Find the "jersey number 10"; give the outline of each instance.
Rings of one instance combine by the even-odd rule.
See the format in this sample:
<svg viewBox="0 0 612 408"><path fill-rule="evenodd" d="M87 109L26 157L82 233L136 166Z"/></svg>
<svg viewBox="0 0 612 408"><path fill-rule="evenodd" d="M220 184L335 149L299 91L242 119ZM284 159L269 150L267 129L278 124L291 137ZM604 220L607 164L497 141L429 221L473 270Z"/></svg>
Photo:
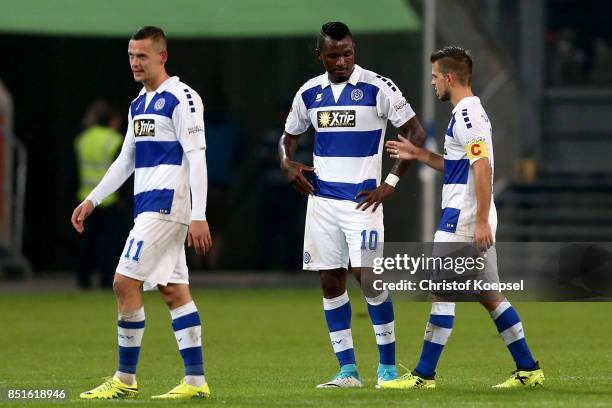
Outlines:
<svg viewBox="0 0 612 408"><path fill-rule="evenodd" d="M367 248L366 249L367 230L362 230L361 235L362 237L361 250L369 249L370 250L376 250L377 246L378 238L378 234L376 230L374 230L370 231L369 235L369 239L367 244Z"/></svg>

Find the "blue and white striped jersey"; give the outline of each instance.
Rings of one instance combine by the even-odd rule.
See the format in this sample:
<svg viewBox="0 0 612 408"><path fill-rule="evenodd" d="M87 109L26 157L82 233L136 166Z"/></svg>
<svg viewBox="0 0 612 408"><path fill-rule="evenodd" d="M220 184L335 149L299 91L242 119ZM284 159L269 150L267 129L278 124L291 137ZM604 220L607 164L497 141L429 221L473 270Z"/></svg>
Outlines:
<svg viewBox="0 0 612 408"><path fill-rule="evenodd" d="M187 224L191 223L191 202L189 176L189 165L184 153L206 147L203 114L203 104L198 93L175 77L171 77L161 84L149 99L144 88L130 106L128 128L122 149L126 149L134 158L135 177L134 182L134 218L140 216L162 219Z"/></svg>
<svg viewBox="0 0 612 408"><path fill-rule="evenodd" d="M352 75L340 91L337 84L331 84L326 73L309 80L297 92L285 126L285 132L294 135L302 134L312 125L315 130L313 161L316 172L314 184L316 196L341 200L357 201L355 197L360 190L373 190L381 183L382 151L387 121L391 121L395 127L399 127L416 115L395 84L388 79L355 65Z"/></svg>
<svg viewBox="0 0 612 408"><path fill-rule="evenodd" d="M444 231L470 237L474 236L477 205L475 185L472 164L481 158L488 157L493 175L494 161L492 138L492 128L488 117L482 106L478 97L473 96L462 99L453 109L451 119L446 132L444 148L444 181L442 195L442 213L438 229ZM497 228L497 214L492 194L489 215L489 220L494 236Z"/></svg>

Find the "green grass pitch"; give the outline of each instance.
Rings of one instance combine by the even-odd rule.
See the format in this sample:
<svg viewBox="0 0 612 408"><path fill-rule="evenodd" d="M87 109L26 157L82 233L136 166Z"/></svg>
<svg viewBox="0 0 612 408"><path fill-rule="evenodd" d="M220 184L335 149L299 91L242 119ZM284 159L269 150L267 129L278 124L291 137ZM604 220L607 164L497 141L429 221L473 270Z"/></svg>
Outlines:
<svg viewBox="0 0 612 408"><path fill-rule="evenodd" d="M364 389L317 390L314 385L329 379L337 369L323 318L320 292L314 289L240 290L196 289L193 294L202 315L205 368L213 396L210 400L187 402L212 406L277 407L413 406L468 407L612 406L612 346L611 303L515 303L524 323L529 344L545 371L547 382L542 389L503 391L492 390L490 386L505 379L513 368L512 360L488 315L478 304L459 304L453 333L438 367L437 390L387 391L374 389L377 360L377 349L365 305L356 291L352 292L353 333L358 363L364 382ZM0 406L135 406L164 406L170 403L149 400L151 395L165 392L182 378L182 365L171 329L169 314L156 292L145 294L146 327L139 367L140 398L132 401L79 401L78 394L99 384L104 376L112 375L116 366L116 329L114 296L109 292L56 294L0 294L0 387L35 388L67 388L71 400L52 404L35 402L8 403L0 400ZM411 369L419 355L429 304L397 301L395 306L398 360Z"/></svg>

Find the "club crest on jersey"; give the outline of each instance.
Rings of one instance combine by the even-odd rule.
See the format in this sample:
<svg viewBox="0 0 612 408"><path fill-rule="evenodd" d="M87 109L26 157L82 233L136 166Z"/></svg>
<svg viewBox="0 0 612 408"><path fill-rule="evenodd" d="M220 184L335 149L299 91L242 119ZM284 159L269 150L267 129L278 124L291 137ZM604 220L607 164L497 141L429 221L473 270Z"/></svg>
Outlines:
<svg viewBox="0 0 612 408"><path fill-rule="evenodd" d="M135 137L155 136L155 119L138 119L134 121L133 128Z"/></svg>
<svg viewBox="0 0 612 408"><path fill-rule="evenodd" d="M334 110L332 111L317 111L317 122L319 128L340 127L355 127L356 110Z"/></svg>
<svg viewBox="0 0 612 408"><path fill-rule="evenodd" d="M360 89L353 89L351 92L351 100L356 101L363 99L364 94L362 90Z"/></svg>
<svg viewBox="0 0 612 408"><path fill-rule="evenodd" d="M154 105L154 110L158 111L162 109L165 105L165 99L163 98L159 98Z"/></svg>

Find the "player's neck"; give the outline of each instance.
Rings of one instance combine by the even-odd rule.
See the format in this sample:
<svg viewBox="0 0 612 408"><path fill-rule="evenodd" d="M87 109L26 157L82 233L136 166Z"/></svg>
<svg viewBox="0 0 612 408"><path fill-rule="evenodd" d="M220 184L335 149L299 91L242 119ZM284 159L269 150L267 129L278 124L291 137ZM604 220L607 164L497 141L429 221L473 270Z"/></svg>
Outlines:
<svg viewBox="0 0 612 408"><path fill-rule="evenodd" d="M456 89L452 94L451 97L451 104L452 104L454 108L463 98L474 96L471 87L464 87Z"/></svg>
<svg viewBox="0 0 612 408"><path fill-rule="evenodd" d="M164 70L163 74L161 74L155 78L150 80L151 81L143 81L143 87L144 85L146 91L149 92L156 91L159 86L169 78L169 76Z"/></svg>

